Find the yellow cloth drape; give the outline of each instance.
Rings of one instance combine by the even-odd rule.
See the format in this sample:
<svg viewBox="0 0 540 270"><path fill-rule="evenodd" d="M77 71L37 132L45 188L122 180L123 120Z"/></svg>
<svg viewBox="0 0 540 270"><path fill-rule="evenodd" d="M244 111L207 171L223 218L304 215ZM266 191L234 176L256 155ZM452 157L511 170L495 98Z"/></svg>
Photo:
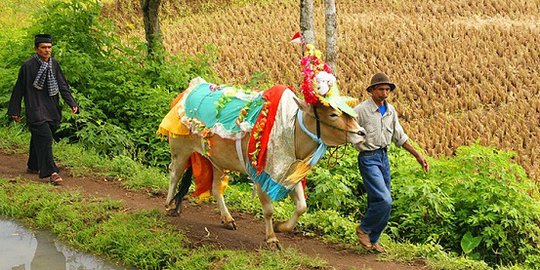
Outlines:
<svg viewBox="0 0 540 270"><path fill-rule="evenodd" d="M178 111L181 105L182 106L181 102L177 102L182 98L183 93L180 93L177 98L173 102L174 106L172 108L168 113L163 119L158 128L157 133L159 135L171 137L175 137L183 135L190 135L190 130L186 126L182 124L181 119L182 115L178 115Z"/></svg>

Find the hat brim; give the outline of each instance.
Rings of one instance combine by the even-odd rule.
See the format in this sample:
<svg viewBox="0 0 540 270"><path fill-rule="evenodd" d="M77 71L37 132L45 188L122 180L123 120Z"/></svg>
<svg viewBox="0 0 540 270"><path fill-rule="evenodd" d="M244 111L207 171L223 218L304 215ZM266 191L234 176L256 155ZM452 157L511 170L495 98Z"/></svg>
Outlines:
<svg viewBox="0 0 540 270"><path fill-rule="evenodd" d="M373 88L376 86L386 84L390 86L390 91L395 91L393 90L397 87L396 86L394 83L390 82L380 82L373 84L367 87L366 89L368 92Z"/></svg>
<svg viewBox="0 0 540 270"><path fill-rule="evenodd" d="M329 91L329 95L325 96L318 96L324 104L329 105L335 109L340 111L352 117L356 117L358 116L350 104L356 103L358 99L354 98L340 95L338 88L335 83L332 88L333 89Z"/></svg>
<svg viewBox="0 0 540 270"><path fill-rule="evenodd" d="M337 107L339 110L348 115L354 118L358 116L358 115L354 110L354 109L347 104L350 102L357 102L352 100L354 100L355 99L348 97L344 97L342 96L341 98L337 100L337 102L332 106L335 108Z"/></svg>
<svg viewBox="0 0 540 270"><path fill-rule="evenodd" d="M323 98L329 105L335 109L340 111L352 117L356 117L358 116L354 109L348 104L352 103L356 103L357 99L345 96L341 96L335 95L336 96L324 97Z"/></svg>

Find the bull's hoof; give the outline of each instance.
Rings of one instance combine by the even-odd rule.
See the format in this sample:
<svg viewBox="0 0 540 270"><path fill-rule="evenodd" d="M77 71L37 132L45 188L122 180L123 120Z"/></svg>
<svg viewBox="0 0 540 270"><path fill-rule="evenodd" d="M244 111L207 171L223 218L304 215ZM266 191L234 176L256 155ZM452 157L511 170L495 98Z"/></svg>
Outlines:
<svg viewBox="0 0 540 270"><path fill-rule="evenodd" d="M274 240L267 240L266 242L269 249L275 251L281 251L281 245L280 245L278 240L276 239L272 239Z"/></svg>
<svg viewBox="0 0 540 270"><path fill-rule="evenodd" d="M230 230L237 230L237 226L234 220L227 222L222 221L222 225L226 228Z"/></svg>

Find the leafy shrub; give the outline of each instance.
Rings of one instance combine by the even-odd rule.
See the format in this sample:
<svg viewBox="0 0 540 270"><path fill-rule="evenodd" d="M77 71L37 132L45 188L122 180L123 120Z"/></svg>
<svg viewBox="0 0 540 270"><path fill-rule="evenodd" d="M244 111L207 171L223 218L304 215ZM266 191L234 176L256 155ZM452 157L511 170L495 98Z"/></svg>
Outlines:
<svg viewBox="0 0 540 270"><path fill-rule="evenodd" d="M114 27L110 21L99 19L100 7L98 1L86 0L71 0L69 1L52 1L35 14L33 24L26 32L25 40L7 41L16 53L5 55L5 66L1 66L0 75L5 74L10 76L0 76L1 103L6 104L15 81L16 69L32 54L30 45L34 34L45 32L52 34L55 46L54 55L59 61L74 94L81 108L81 113L75 117L65 112L65 119L58 133L62 137L67 138L71 141L79 141L90 148L95 148L98 152L110 155L127 154L137 158L147 164L157 165L165 169L169 159L167 145L156 137L155 132L162 118L169 111L168 104L188 84L189 80L197 76L202 76L215 81L215 76L208 63L215 60L214 48L208 46L208 53L192 56L188 55L166 56L167 61L163 63L148 60L145 56L145 44L141 41L133 40L125 46L114 32Z"/></svg>
<svg viewBox="0 0 540 270"><path fill-rule="evenodd" d="M115 156L120 155L124 155L132 153L134 146L130 135L127 130L121 128L113 124L99 121L98 124L89 123L82 129L75 133L79 139L79 142L85 145L90 146L100 154L107 154Z"/></svg>
<svg viewBox="0 0 540 270"><path fill-rule="evenodd" d="M318 209L338 209L341 213L359 218L361 214L365 211L367 198L363 189L363 183L357 165L357 159L356 155L357 151L352 148L343 148L334 154L343 155L339 157L328 155L317 164L312 173L308 177L307 193L308 195L307 200L309 208Z"/></svg>
<svg viewBox="0 0 540 270"><path fill-rule="evenodd" d="M430 161L431 169L429 173L424 173L415 159L403 149L393 147L389 150L392 178L392 189L394 201L390 223L386 231L395 240L440 245L445 248L473 259L482 259L492 265L499 264L523 264L537 269L539 253L537 249L540 239L540 209L538 188L527 176L522 167L513 162L514 153L507 152L474 144L459 148L454 156ZM308 177L308 197L309 211L300 221L300 225L306 230L319 230L326 228L325 235L350 241L355 238L353 234L340 234L338 230L333 230L335 223L352 229L352 225L344 225L335 220L345 217L358 224L361 213L365 212L365 196L362 191L362 181L356 162L356 151L351 149L339 158L336 166L328 166L328 159L323 159ZM318 211L325 214L315 216L310 214ZM326 212L333 209L339 212L332 214Z"/></svg>
<svg viewBox="0 0 540 270"><path fill-rule="evenodd" d="M392 217L392 232L397 231L398 237L416 242L427 242L438 243L457 252L462 251L468 254L473 258L481 258L489 263L524 263L532 255L538 256L539 252L537 246L540 241L540 207L537 187L526 175L523 168L513 162L514 153L497 150L493 148L476 145L461 147L456 151L456 157L444 158L432 162L432 171L427 174L420 171L413 158L403 158L396 162L394 170L400 175L393 175L394 183L394 211ZM462 250L462 245L469 248Z"/></svg>

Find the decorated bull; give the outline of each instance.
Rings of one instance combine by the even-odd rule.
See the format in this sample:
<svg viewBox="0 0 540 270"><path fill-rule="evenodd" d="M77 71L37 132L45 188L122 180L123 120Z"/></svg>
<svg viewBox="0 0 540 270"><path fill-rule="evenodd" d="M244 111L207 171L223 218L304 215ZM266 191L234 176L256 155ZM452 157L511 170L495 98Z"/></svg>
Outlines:
<svg viewBox="0 0 540 270"><path fill-rule="evenodd" d="M291 232L301 215L307 210L302 181L324 154L327 147L351 143L356 144L364 141L365 131L355 121L356 114L349 105L354 99L340 95L335 79L330 69L320 58L320 52L308 44L301 63L304 80L301 87L304 100L299 99L289 87L277 85L263 92L253 92L235 87L211 84L200 78L193 79L186 90L178 96L172 108L160 125L158 133L169 137L170 151L172 160L170 164L170 181L166 202L168 214L180 214L182 197L188 192L193 174L195 181L195 196L210 192L215 198L220 209L222 222L227 228L236 229L236 224L225 203L223 194L228 181L228 172L235 171L246 174L252 180L261 203L265 221L266 241L271 248L279 248L279 242L274 232ZM273 210L272 201L282 199L289 195L297 207L290 220L272 225Z"/></svg>

